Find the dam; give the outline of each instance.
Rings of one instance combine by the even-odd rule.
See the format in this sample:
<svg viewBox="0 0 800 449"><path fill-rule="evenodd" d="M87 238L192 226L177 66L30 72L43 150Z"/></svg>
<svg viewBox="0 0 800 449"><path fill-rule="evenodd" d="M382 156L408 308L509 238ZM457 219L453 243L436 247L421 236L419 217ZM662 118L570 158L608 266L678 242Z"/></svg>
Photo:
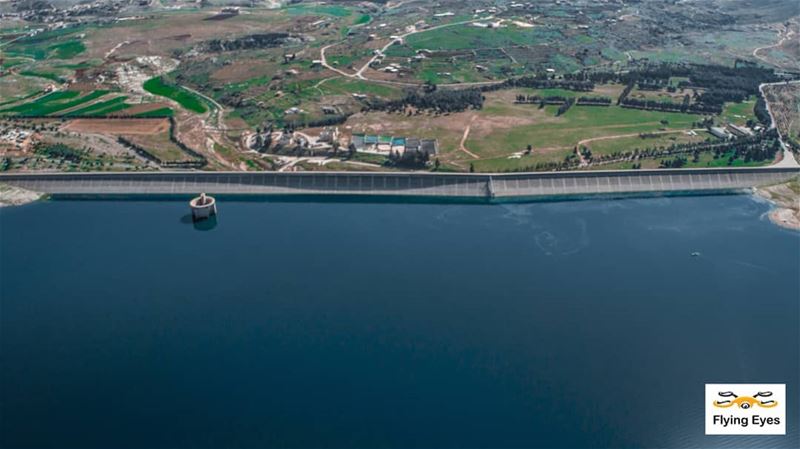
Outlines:
<svg viewBox="0 0 800 449"><path fill-rule="evenodd" d="M701 192L727 191L784 182L800 174L800 167L772 167L755 168L726 168L549 172L486 174L403 172L204 172L200 171L162 172L18 173L0 174L0 183L52 195L186 195L201 192L222 195L332 195L445 197L491 200L562 196L644 194L660 192Z"/></svg>

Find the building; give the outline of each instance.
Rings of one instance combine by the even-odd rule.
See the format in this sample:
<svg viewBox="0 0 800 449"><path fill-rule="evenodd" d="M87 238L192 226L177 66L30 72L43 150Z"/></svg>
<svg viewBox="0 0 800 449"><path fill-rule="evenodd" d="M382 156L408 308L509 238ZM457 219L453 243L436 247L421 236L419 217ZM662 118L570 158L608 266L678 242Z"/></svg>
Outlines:
<svg viewBox="0 0 800 449"><path fill-rule="evenodd" d="M426 153L430 156L435 156L438 152L438 141L435 139L429 139L409 138L402 136L352 134L351 143L356 149L356 151L381 153L382 154L393 152L400 154L410 154L414 152Z"/></svg>
<svg viewBox="0 0 800 449"><path fill-rule="evenodd" d="M409 152L420 151L421 145L421 141L417 138L408 138L407 140L406 138L405 152Z"/></svg>
<svg viewBox="0 0 800 449"><path fill-rule="evenodd" d="M438 152L438 141L434 139L421 139L421 151L426 153L430 156L435 156Z"/></svg>
<svg viewBox="0 0 800 449"><path fill-rule="evenodd" d="M721 139L728 139L732 136L724 129L719 127L709 127L709 133L710 133L714 136Z"/></svg>
<svg viewBox="0 0 800 449"><path fill-rule="evenodd" d="M745 127L738 126L734 124L730 124L726 127L728 131L733 134L740 137L748 137L754 134L749 128Z"/></svg>
<svg viewBox="0 0 800 449"><path fill-rule="evenodd" d="M358 134L354 134L351 139L351 145L355 146L356 151L364 151L365 149L365 142L364 135Z"/></svg>
<svg viewBox="0 0 800 449"><path fill-rule="evenodd" d="M338 127L325 127L320 133L318 140L320 142L333 144L332 143L338 140L339 135L339 131Z"/></svg>

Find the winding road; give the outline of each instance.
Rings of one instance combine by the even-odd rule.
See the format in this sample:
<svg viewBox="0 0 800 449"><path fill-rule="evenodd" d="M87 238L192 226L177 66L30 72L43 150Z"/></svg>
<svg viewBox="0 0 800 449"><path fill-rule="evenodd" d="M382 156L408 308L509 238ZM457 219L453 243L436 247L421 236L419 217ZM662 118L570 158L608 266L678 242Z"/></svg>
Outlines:
<svg viewBox="0 0 800 449"><path fill-rule="evenodd" d="M775 166L788 167L795 167L800 166L794 157L793 153L786 144L780 132L778 132L779 140L781 146L783 150L783 156L780 162ZM800 84L800 81L787 81L789 82L767 83L759 84L759 90L765 101L767 110L771 120L770 129L777 128L777 123L771 106L764 91L764 87L774 85L796 84Z"/></svg>
<svg viewBox="0 0 800 449"><path fill-rule="evenodd" d="M463 25L493 19L493 15L487 17L444 24L425 29L416 29L397 36L386 44L379 50L362 66L354 73L349 73L334 67L329 64L325 54L328 49L337 45L344 41L341 41L322 47L320 51L320 58L322 66L340 75L353 79L358 79L383 84L394 85L406 87L418 87L420 83L410 83L395 81L374 79L364 76L364 73L377 58L388 50L388 48L397 43L403 42L403 40L412 35L444 28L449 27ZM441 84L437 86L441 87L463 87L489 85L501 83L505 80L492 81L461 83Z"/></svg>

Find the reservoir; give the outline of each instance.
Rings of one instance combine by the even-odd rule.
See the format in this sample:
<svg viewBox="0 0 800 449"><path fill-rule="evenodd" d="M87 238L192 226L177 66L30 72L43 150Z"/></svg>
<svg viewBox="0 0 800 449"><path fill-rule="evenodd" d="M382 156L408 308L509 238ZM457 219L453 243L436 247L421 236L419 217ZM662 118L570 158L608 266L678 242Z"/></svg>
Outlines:
<svg viewBox="0 0 800 449"><path fill-rule="evenodd" d="M52 200L0 211L0 447L170 448L263 447L786 447L800 447L800 233L777 228L764 216L770 206L745 195L708 196L506 204L476 204L338 201L309 198L299 201L217 199L219 214L215 223L193 224L185 198L170 200ZM786 383L787 436L736 437L704 435L704 383Z"/></svg>

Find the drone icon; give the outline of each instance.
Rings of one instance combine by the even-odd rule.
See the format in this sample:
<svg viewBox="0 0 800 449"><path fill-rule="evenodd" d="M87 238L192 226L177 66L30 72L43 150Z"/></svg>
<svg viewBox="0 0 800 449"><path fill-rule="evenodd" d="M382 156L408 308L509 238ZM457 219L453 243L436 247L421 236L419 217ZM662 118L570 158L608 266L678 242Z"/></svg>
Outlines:
<svg viewBox="0 0 800 449"><path fill-rule="evenodd" d="M739 396L730 391L718 392L719 397L731 398L735 398L733 399L720 400L714 401L713 406L721 408L727 408L736 405L742 409L749 409L756 405L763 408L769 408L777 406L778 402L770 399L766 400L760 399L759 398L769 398L773 393L769 391L763 392L759 392L752 396Z"/></svg>

